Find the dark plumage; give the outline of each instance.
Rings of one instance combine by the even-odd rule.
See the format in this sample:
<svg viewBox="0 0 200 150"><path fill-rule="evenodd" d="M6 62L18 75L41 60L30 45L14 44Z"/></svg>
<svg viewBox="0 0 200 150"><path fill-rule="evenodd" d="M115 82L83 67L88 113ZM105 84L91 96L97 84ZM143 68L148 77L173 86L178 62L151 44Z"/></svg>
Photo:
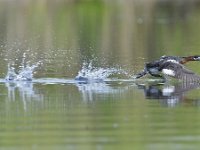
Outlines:
<svg viewBox="0 0 200 150"><path fill-rule="evenodd" d="M161 56L159 60L153 61L149 63L146 64L144 70L136 75L136 78L139 78L147 74L148 73L153 76L156 77L160 77L164 78L164 76L169 76L177 79L186 81L191 82L200 81L200 76L189 70L182 64L184 64L190 61L200 61L200 56L191 56L185 57L167 56Z"/></svg>
<svg viewBox="0 0 200 150"><path fill-rule="evenodd" d="M199 82L200 80L200 76L196 74L190 70L186 68L182 64L170 62L162 62L160 67L160 71L165 75L181 80L186 81L193 82L198 80ZM167 74L170 73L170 70L172 74ZM167 72L168 70L169 72Z"/></svg>

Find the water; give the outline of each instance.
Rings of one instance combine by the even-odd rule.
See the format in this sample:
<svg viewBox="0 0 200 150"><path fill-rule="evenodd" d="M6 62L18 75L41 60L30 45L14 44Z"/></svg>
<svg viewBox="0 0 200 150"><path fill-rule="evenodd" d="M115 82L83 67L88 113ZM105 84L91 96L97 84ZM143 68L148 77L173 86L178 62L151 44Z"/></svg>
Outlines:
<svg viewBox="0 0 200 150"><path fill-rule="evenodd" d="M126 71L119 68L101 68L93 66L92 63L93 61L91 60L88 64L84 62L82 67L78 74L75 78L75 80L82 82L81 81L88 83L91 82L102 82L108 80L110 78L114 79L115 78L120 78L120 76L127 77L131 78L132 76L127 72Z"/></svg>
<svg viewBox="0 0 200 150"><path fill-rule="evenodd" d="M108 149L112 148L119 149L125 148L128 149L132 147L139 149L150 149L173 148L184 149L191 148L190 144L197 144L200 137L198 135L198 128L197 124L199 120L197 116L191 116L193 113L198 114L198 109L194 107L200 104L198 99L192 99L188 101L184 96L185 91L189 90L193 87L179 84L175 85L170 85L162 83L157 79L148 79L136 80L132 78L124 70L113 68L99 68L92 66L92 63L84 64L76 77L71 79L67 78L34 78L33 73L37 65L29 66L24 65L25 61L22 61L20 72L15 74L15 78L11 80L10 76L14 69L9 66L7 75L5 79L0 79L0 83L2 91L6 91L1 95L2 103L0 114L5 116L1 118L1 133L2 139L0 143L2 148L24 149L28 148L35 149L81 149ZM127 78L120 78L112 77L113 74L120 75L123 73ZM197 123L190 123L194 119ZM190 128L194 129L192 134ZM189 144L182 144L187 141ZM186 105L186 107L181 107L181 105ZM23 71L23 77L20 75Z"/></svg>
<svg viewBox="0 0 200 150"><path fill-rule="evenodd" d="M183 56L199 54L199 1L193 1L128 1L93 1L70 1L64 0L56 1L34 1L30 0L12 1L1 0L0 5L0 109L0 149L6 150L39 149L45 150L62 149L76 150L81 149L85 150L124 149L146 149L150 150L161 149L173 149L178 150L199 149L200 144L200 112L199 85L195 83L187 84L170 80L164 83L159 79L148 76L136 80L134 76L144 68L145 63L157 59L163 55L178 55ZM200 75L198 62L192 62L186 66Z"/></svg>

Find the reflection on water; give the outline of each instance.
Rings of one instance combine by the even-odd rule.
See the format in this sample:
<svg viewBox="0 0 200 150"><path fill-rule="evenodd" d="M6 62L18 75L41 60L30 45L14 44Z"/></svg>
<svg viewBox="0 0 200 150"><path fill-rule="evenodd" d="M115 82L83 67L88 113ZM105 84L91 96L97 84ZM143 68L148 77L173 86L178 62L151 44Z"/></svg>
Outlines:
<svg viewBox="0 0 200 150"><path fill-rule="evenodd" d="M124 146L115 143L128 143L127 147L140 147L144 144L150 149L156 149L162 147L161 144L166 146L175 139L178 139L180 143L184 143L188 138L192 132L196 133L195 125L189 123L194 119L198 120L195 116L197 112L188 108L184 109L163 109L166 107L159 107L160 103L156 101L148 101L149 98L154 99L159 99L162 105L176 108L177 104L186 103L186 92L197 86L190 86L186 84L177 84L162 85L149 83L145 85L138 85L132 80L111 79L108 81L88 83L81 83L73 79L61 79L46 78L42 79L33 79L33 81L26 81L4 82L8 92L8 97L4 106L1 103L1 107L8 106L4 113L4 108L0 110L0 117L5 113L9 115L0 119L0 128L7 128L1 132L4 138L1 138L0 144L4 146L14 145L17 149L22 146L32 146L37 144L37 147L48 149L53 146L57 149L63 149L70 145L76 149L82 148L84 149L101 147L102 149L112 147L110 148L122 149ZM195 99L190 99L191 103L190 106L196 106ZM185 123L191 127L186 130L181 130L185 128ZM146 100L142 95L141 91L145 92ZM25 140L14 139L14 137L18 137ZM181 120L185 111L188 112ZM176 120L177 117L181 117L180 119ZM48 142L51 141L50 146Z"/></svg>
<svg viewBox="0 0 200 150"><path fill-rule="evenodd" d="M156 84L152 84L145 86L147 85L138 85L138 88L144 90L145 97L148 99L156 99L161 100L161 102L167 106L175 106L181 103L185 102L189 100L192 101L192 100L199 101L200 99L200 98L195 99L189 98L187 98L187 92L191 91L192 90L196 89L200 87L200 84L198 83L192 82L194 83L188 82L179 82L181 83L171 84L168 83L164 85ZM195 102L194 105L199 103Z"/></svg>
<svg viewBox="0 0 200 150"><path fill-rule="evenodd" d="M8 101L13 102L11 101L15 101L19 98L16 98L16 94L17 96L19 92L19 94L20 99L23 103L23 107L25 112L28 108L31 108L27 106L28 101L30 103L32 101L41 101L39 102L43 101L43 95L40 93L38 91L33 85L33 83L29 81L17 81L13 82L5 82L5 86L7 87L8 93Z"/></svg>
<svg viewBox="0 0 200 150"><path fill-rule="evenodd" d="M26 101L30 101L34 100L39 101L43 101L44 97L42 93L34 86L37 85L65 85L76 86L78 91L81 95L81 99L86 102L91 101L97 101L99 96L102 99L107 99L107 97L112 96L113 99L120 99L127 94L125 93L136 90L144 90L145 98L148 99L160 100L164 104L167 106L175 106L179 104L187 101L187 99L194 100L200 99L196 97L195 99L187 98L187 93L191 91L200 87L200 83L187 83L183 82L173 83L167 82L166 84L157 82L160 80L150 80L146 79L147 84L137 84L137 80L127 79L113 79L97 80L93 80L89 82L82 81L82 78L79 82L77 79L65 79L44 78L40 79L35 79L32 81L12 81L8 82L2 79L1 82L5 83L8 91L8 100L15 101L16 92L18 92L20 97L24 104L24 108L26 111Z"/></svg>
<svg viewBox="0 0 200 150"><path fill-rule="evenodd" d="M117 85L107 84L106 82L98 83L93 82L95 83L81 84L76 84L76 85L78 88L79 92L83 93L82 94L82 97L83 101L93 101L98 100L98 97L101 96L105 98L101 98L105 100L106 100L108 96L112 96L113 99L120 99L119 95L126 95L125 94L128 89L129 91L131 86L129 85L120 85L120 84L116 86ZM120 96L122 97L124 96Z"/></svg>

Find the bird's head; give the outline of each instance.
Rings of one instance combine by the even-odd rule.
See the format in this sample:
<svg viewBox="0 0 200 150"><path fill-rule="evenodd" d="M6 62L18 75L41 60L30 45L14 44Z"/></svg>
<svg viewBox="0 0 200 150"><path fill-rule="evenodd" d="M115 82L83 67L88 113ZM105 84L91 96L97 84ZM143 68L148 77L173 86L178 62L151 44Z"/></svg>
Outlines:
<svg viewBox="0 0 200 150"><path fill-rule="evenodd" d="M196 55L192 56L182 57L182 59L181 64L188 63L186 62L193 61L200 61L200 55Z"/></svg>

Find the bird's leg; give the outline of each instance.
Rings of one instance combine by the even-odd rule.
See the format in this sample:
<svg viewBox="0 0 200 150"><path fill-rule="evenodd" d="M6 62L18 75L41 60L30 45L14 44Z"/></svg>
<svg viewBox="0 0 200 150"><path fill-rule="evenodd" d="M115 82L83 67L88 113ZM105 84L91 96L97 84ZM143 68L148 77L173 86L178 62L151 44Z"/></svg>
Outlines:
<svg viewBox="0 0 200 150"><path fill-rule="evenodd" d="M146 75L148 72L146 68L146 66L143 71L136 74L135 77L137 79L142 77Z"/></svg>

